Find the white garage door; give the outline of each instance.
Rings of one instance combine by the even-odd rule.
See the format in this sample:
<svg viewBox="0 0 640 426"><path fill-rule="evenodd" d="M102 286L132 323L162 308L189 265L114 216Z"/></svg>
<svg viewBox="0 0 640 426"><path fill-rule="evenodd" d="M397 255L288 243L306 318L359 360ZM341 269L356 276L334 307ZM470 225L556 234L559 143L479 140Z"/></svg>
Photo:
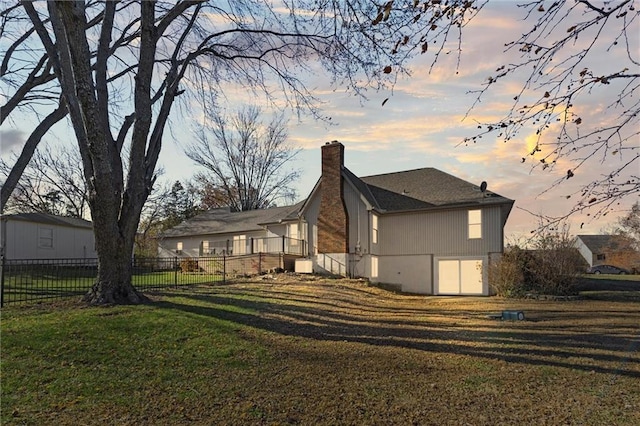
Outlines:
<svg viewBox="0 0 640 426"><path fill-rule="evenodd" d="M462 260L458 259L438 260L438 271L437 294L446 295L457 295L461 294L474 295L483 295L482 266L482 259L476 259Z"/></svg>

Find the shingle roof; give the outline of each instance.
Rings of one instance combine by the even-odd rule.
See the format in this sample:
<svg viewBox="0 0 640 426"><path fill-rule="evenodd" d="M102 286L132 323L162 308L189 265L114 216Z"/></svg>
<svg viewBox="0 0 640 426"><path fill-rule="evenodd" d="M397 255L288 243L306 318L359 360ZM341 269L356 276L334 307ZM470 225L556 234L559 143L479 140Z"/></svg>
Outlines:
<svg viewBox="0 0 640 426"><path fill-rule="evenodd" d="M413 170L369 176L359 178L366 186L382 210L387 211L398 211L437 208L460 205L487 204L511 204L513 201L487 190L484 195L479 186L466 181L434 168L423 168Z"/></svg>
<svg viewBox="0 0 640 426"><path fill-rule="evenodd" d="M597 254L602 252L608 249L612 249L614 250L618 248L618 246L625 248L628 246L625 243L624 237L617 235L578 235L575 237L581 239L584 244L590 249L592 253Z"/></svg>
<svg viewBox="0 0 640 426"><path fill-rule="evenodd" d="M92 222L83 219L70 217L59 216L42 213L20 213L18 214L2 215L2 220L18 220L51 225L92 229L93 227Z"/></svg>
<svg viewBox="0 0 640 426"><path fill-rule="evenodd" d="M343 166L343 174L367 200L373 208L381 212L394 212L486 204L503 205L509 211L514 201L489 191L483 194L480 187L434 168L427 168L370 176L359 178ZM294 205L267 209L242 212L231 212L227 209L214 209L186 221L164 232L163 237L174 237L255 231L264 229L264 225L297 219L301 208L305 205L306 200Z"/></svg>
<svg viewBox="0 0 640 426"><path fill-rule="evenodd" d="M297 213L300 203L293 206L276 207L267 209L246 211L242 212L232 212L228 209L213 209L192 218L164 232L162 237L178 237L198 235L207 235L221 233L229 233L255 231L264 229L263 225L269 223L276 223L282 220L286 220L291 217L292 212Z"/></svg>

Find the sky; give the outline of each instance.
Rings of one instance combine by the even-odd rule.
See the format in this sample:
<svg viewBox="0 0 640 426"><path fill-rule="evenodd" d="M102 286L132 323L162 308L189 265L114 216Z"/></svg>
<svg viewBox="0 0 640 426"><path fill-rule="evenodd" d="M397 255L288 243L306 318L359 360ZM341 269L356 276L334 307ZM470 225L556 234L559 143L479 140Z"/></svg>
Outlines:
<svg viewBox="0 0 640 426"><path fill-rule="evenodd" d="M521 20L525 13L515 7L516 1L494 1L464 29L461 62L456 74L455 55L443 55L435 68L429 69L433 57L426 55L418 57L409 64L412 76L400 78L392 90L368 91L364 99L331 86L327 78L321 74L305 76L308 85L322 102L322 113L331 117L330 125L304 115L289 122L289 142L301 150L292 166L301 170L301 177L295 184L299 199L307 197L320 175L320 148L326 141L339 140L345 147L345 165L358 177L428 167L434 167L478 185L485 180L491 191L516 201L505 229L506 239L516 240L537 228L538 219L529 212L552 216L561 215L570 209L575 198L566 198L595 177L605 174L625 158L621 155L598 158L571 179L547 192L552 183L566 174L567 165L560 162L554 170L532 169L532 162L520 162L534 146L535 129L523 129L518 137L506 143L489 135L471 144L460 144L463 139L478 132L476 118L480 121L502 118L509 109L522 84L523 75L494 87L471 112L469 116L464 118L476 96L467 92L480 89L482 84L503 62L517 60L518 52L503 53L504 43L515 39L532 25ZM170 123L159 164L165 171L163 178L168 182L187 179L199 170L182 151L193 135L185 129L195 127L203 118L197 107L192 115ZM572 234L594 234L610 227L638 198L627 200L604 218L593 220L591 213L574 215L569 222ZM609 93L605 89L591 93L587 102L576 106L577 111L585 121L606 123L615 117L616 113L605 108ZM2 157L8 156L24 136L19 129L3 128L2 133ZM256 102L242 87L229 87L225 95L230 107ZM611 54L590 60L589 67L596 69L612 60ZM638 53L640 32L630 31L636 38L632 40L632 50ZM635 164L634 171L640 175L640 164Z"/></svg>

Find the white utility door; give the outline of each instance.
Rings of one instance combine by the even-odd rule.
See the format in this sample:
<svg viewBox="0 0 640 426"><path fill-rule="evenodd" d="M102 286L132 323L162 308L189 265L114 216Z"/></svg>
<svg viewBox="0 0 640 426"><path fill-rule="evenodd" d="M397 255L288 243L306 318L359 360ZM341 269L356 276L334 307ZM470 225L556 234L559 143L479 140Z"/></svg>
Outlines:
<svg viewBox="0 0 640 426"><path fill-rule="evenodd" d="M469 295L483 295L482 265L483 263L481 259L470 259L466 260L456 259L438 260L438 271L437 294L444 295L458 295L462 294Z"/></svg>

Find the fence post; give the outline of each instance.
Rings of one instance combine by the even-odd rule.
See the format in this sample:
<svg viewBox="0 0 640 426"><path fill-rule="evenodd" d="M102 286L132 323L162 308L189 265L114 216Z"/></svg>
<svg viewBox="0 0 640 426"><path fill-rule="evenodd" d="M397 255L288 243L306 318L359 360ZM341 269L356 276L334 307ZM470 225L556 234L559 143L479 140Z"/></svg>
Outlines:
<svg viewBox="0 0 640 426"><path fill-rule="evenodd" d="M5 260L4 253L0 258L0 307L4 307L5 282L5 277L4 273L5 265Z"/></svg>
<svg viewBox="0 0 640 426"><path fill-rule="evenodd" d="M178 283L177 284L178 276L178 260L177 256L175 257L174 258L174 286L177 287Z"/></svg>
<svg viewBox="0 0 640 426"><path fill-rule="evenodd" d="M250 254L254 254L254 239L255 238L251 237L250 242L251 245Z"/></svg>
<svg viewBox="0 0 640 426"><path fill-rule="evenodd" d="M263 254L264 253L260 252L258 254L258 274L262 274L262 258Z"/></svg>
<svg viewBox="0 0 640 426"><path fill-rule="evenodd" d="M285 238L286 238L283 234L282 239L282 251L284 254L285 250Z"/></svg>
<svg viewBox="0 0 640 426"><path fill-rule="evenodd" d="M223 253L223 274L222 281L224 285L226 282L226 254Z"/></svg>

